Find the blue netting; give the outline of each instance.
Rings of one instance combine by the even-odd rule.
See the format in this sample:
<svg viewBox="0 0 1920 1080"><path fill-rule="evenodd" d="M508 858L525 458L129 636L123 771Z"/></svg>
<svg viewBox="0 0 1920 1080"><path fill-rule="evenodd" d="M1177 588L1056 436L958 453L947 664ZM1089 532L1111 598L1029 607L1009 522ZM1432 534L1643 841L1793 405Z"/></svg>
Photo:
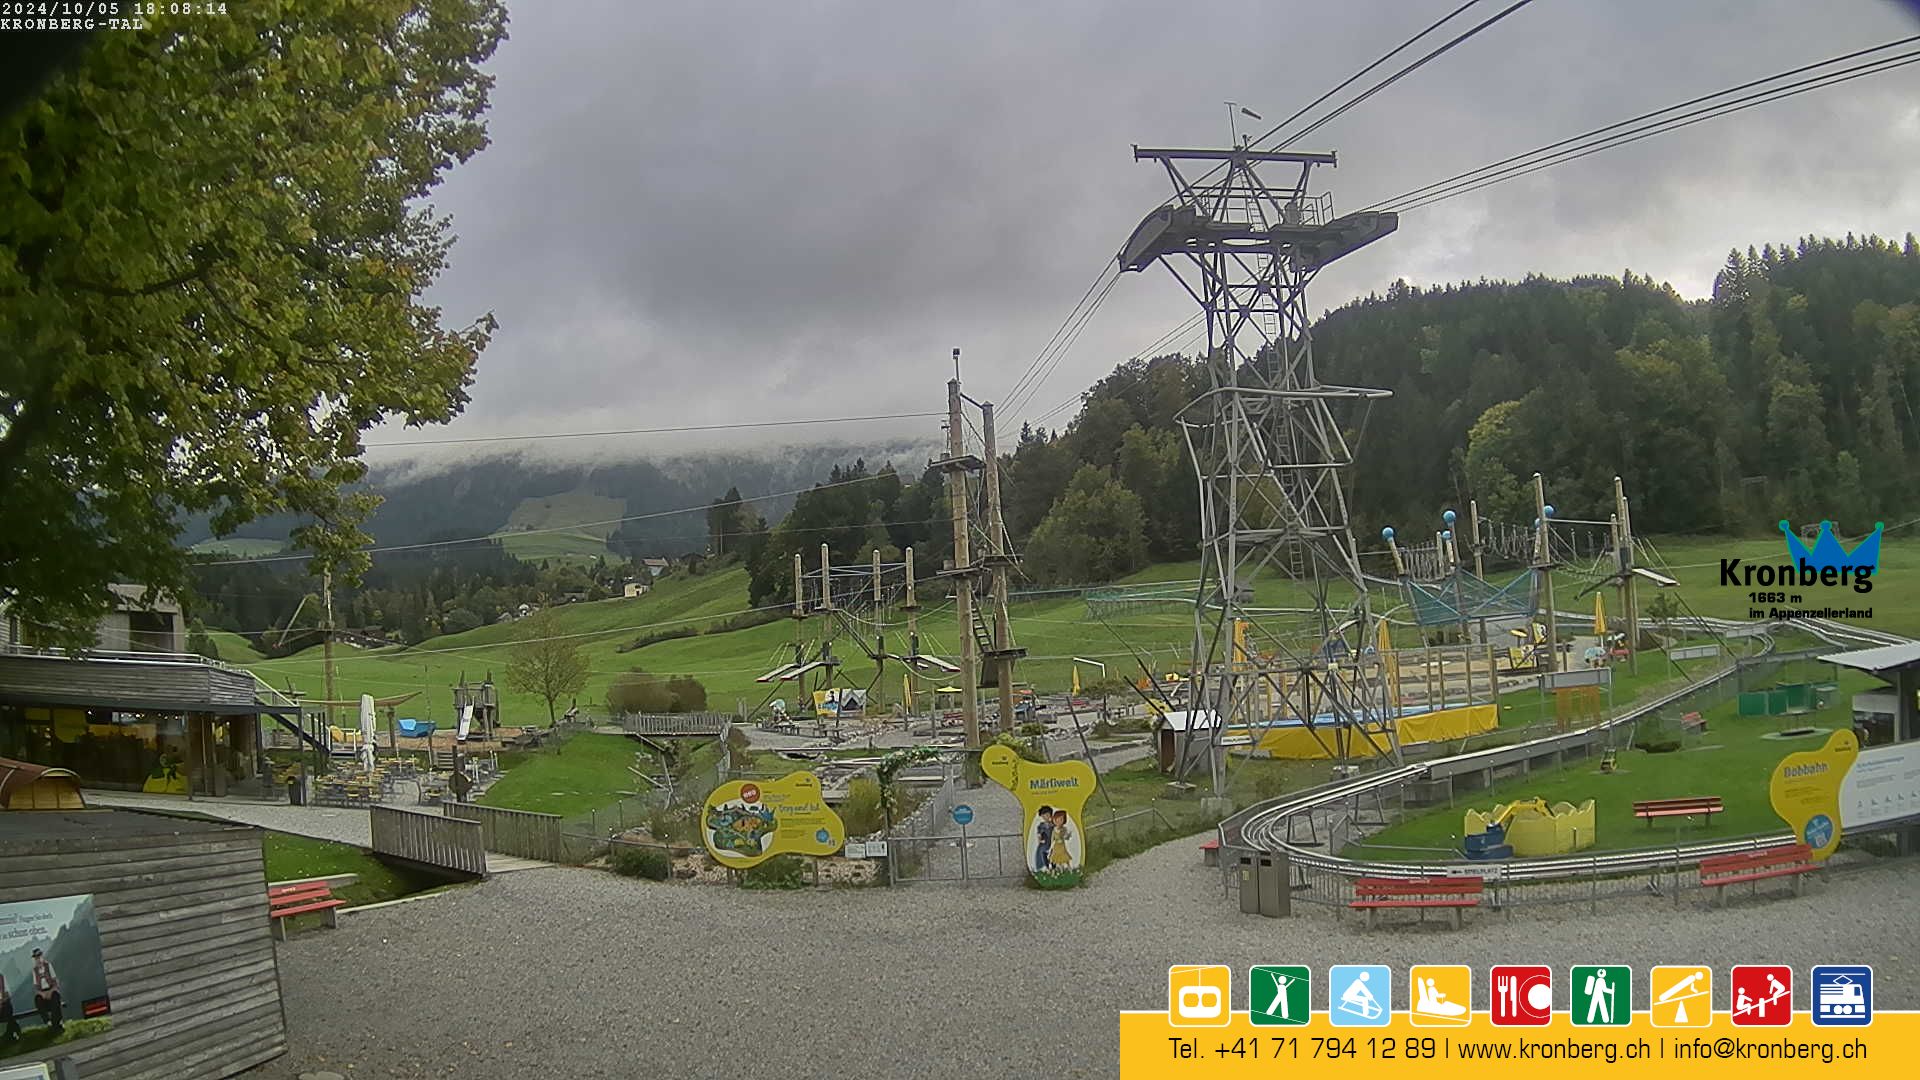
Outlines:
<svg viewBox="0 0 1920 1080"><path fill-rule="evenodd" d="M1528 615L1537 608L1533 572L1523 571L1505 584L1497 586L1464 570L1457 570L1448 577L1434 582L1422 583L1402 578L1402 589L1417 626L1456 625L1464 621Z"/></svg>

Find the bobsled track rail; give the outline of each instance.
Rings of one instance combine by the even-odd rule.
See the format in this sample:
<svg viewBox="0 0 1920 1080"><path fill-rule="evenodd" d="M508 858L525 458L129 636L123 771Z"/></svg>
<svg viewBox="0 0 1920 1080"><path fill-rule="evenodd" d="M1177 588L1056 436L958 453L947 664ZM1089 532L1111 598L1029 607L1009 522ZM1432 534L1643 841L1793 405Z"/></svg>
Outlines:
<svg viewBox="0 0 1920 1080"><path fill-rule="evenodd" d="M1607 853L1537 858L1506 862L1477 862L1460 858L1386 861L1342 856L1354 825L1384 824L1384 805L1396 798L1404 808L1410 790L1453 792L1455 781L1471 791L1506 777L1592 755L1613 744L1614 732L1741 673L1738 661L1716 673L1585 728L1420 763L1390 766L1256 804L1223 820L1218 829L1224 888L1233 889L1233 868L1260 855L1285 859L1294 901L1344 906L1351 900L1354 878L1478 877L1485 880L1489 905L1503 908L1535 903L1595 901L1606 895L1663 893L1696 884L1700 860L1792 843L1793 833L1782 831ZM1748 662L1776 655L1770 631L1781 627L1799 630L1844 649L1906 642L1911 640L1826 620L1751 623L1697 617L1670 621L1729 637L1759 638L1761 649ZM1366 821L1370 807L1383 820ZM1874 831L1903 823L1889 821Z"/></svg>

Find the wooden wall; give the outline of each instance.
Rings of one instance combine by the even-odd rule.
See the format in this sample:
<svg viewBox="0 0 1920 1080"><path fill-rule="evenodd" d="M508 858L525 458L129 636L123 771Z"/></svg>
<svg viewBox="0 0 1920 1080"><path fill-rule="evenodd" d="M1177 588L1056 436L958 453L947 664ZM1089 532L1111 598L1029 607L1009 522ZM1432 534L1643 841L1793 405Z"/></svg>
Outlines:
<svg viewBox="0 0 1920 1080"><path fill-rule="evenodd" d="M265 875L260 834L250 827L177 820L119 811L0 812L9 828L0 832L0 902L92 893L101 934L113 1025L109 1032L63 1045L54 1052L72 1058L85 1080L183 1080L229 1076L284 1053L286 1036L276 959L267 916ZM14 827L32 823L49 826L23 833Z"/></svg>

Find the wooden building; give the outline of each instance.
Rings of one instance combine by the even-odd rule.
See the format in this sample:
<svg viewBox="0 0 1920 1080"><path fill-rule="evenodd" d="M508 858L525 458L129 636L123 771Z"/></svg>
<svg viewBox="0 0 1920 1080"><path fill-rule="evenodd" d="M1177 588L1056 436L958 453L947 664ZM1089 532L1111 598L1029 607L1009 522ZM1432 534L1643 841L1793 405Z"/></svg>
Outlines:
<svg viewBox="0 0 1920 1080"><path fill-rule="evenodd" d="M261 834L249 826L115 810L0 811L0 913L10 904L90 894L111 1008L108 1030L56 1045L51 1055L70 1059L85 1080L188 1080L231 1076L282 1054L287 1046L276 957L270 933Z"/></svg>

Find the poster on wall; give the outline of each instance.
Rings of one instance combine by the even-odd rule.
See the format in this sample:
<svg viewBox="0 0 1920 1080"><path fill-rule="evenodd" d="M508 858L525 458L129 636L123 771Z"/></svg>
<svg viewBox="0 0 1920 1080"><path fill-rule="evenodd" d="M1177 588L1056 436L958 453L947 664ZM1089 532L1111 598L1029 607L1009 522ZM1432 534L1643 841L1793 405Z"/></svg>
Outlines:
<svg viewBox="0 0 1920 1080"><path fill-rule="evenodd" d="M1842 820L1846 828L1857 828L1920 814L1920 742L1908 742L1862 749L1842 781L1840 800Z"/></svg>
<svg viewBox="0 0 1920 1080"><path fill-rule="evenodd" d="M836 812L826 804L818 777L810 772L797 772L772 781L732 781L719 785L709 796L703 809L703 840L710 855L724 866L742 870L779 854L830 855L841 849L845 841L844 825Z"/></svg>
<svg viewBox="0 0 1920 1080"><path fill-rule="evenodd" d="M93 897L87 894L0 904L0 1058L33 1053L104 1032L110 1028L110 1004Z"/></svg>

